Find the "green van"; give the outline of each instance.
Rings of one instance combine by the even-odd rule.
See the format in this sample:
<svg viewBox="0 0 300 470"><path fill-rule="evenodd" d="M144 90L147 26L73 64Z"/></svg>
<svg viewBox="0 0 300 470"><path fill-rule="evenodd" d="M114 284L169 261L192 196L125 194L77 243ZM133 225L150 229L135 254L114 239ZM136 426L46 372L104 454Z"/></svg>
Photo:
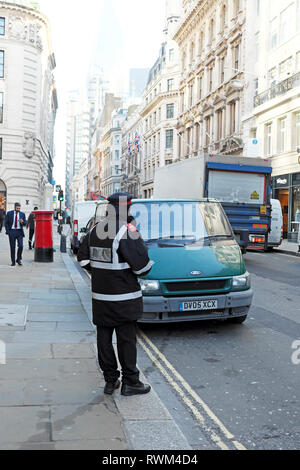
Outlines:
<svg viewBox="0 0 300 470"><path fill-rule="evenodd" d="M149 249L149 257L155 263L149 275L139 280L143 292L144 308L143 316L140 322L155 323L183 322L200 320L227 319L235 323L244 323L252 302L253 294L250 282L250 276L246 269L242 254L224 210L218 201L209 199L197 200L185 200L134 200L130 211L143 238ZM106 203L99 203L96 214L96 221L105 215Z"/></svg>

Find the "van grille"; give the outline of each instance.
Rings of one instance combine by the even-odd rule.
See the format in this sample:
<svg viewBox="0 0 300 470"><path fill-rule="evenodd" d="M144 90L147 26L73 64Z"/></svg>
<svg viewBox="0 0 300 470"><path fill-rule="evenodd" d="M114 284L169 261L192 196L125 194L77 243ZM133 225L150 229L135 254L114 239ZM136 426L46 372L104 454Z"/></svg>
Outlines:
<svg viewBox="0 0 300 470"><path fill-rule="evenodd" d="M166 283L165 286L169 293L184 292L198 292L205 291L211 293L215 291L226 290L230 290L230 281L225 279L221 280L196 281L184 282L178 282Z"/></svg>

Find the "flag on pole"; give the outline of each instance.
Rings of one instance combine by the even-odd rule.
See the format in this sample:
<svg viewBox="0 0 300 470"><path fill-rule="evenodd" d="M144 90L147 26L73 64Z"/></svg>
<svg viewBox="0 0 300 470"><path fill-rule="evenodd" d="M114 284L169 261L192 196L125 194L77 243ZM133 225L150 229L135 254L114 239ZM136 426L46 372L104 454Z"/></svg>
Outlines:
<svg viewBox="0 0 300 470"><path fill-rule="evenodd" d="M138 154L140 151L140 137L136 131L135 138L135 148Z"/></svg>
<svg viewBox="0 0 300 470"><path fill-rule="evenodd" d="M129 139L128 144L128 151L130 156L132 156L132 143Z"/></svg>

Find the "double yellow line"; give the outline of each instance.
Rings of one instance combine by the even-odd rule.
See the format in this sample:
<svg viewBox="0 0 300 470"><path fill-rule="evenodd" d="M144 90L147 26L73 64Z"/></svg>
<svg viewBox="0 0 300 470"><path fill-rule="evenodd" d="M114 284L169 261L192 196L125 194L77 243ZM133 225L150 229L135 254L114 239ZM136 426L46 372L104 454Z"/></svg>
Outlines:
<svg viewBox="0 0 300 470"><path fill-rule="evenodd" d="M241 443L236 440L234 435L230 432L209 407L190 386L146 335L141 331L139 329L138 336L138 342L144 350L155 366L157 366L161 373L191 411L201 426L204 431L216 445L218 447L223 450L231 450L232 446L236 450L247 450ZM212 422L216 430L213 430L208 421ZM227 443L224 442L225 439Z"/></svg>

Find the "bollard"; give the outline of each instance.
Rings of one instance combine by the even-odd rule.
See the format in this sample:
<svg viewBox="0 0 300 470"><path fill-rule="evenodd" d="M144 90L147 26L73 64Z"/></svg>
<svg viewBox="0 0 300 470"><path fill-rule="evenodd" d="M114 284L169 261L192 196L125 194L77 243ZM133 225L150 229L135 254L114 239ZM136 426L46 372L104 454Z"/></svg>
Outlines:
<svg viewBox="0 0 300 470"><path fill-rule="evenodd" d="M66 236L62 234L61 236L60 247L60 252L63 253L67 253L67 240Z"/></svg>
<svg viewBox="0 0 300 470"><path fill-rule="evenodd" d="M53 211L35 211L33 213L35 217L35 262L41 262L48 263L53 262L53 240L52 227Z"/></svg>

